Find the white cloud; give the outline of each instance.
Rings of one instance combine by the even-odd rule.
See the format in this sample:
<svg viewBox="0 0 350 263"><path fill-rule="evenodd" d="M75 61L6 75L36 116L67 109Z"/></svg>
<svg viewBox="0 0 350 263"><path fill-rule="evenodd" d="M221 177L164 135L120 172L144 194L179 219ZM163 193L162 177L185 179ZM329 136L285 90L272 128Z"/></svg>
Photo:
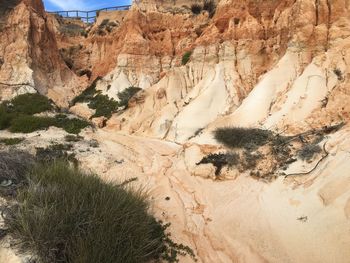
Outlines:
<svg viewBox="0 0 350 263"><path fill-rule="evenodd" d="M75 9L78 10L87 9L89 8L89 4L85 3L88 1L78 0L47 0L50 2L54 5L63 10L71 10Z"/></svg>

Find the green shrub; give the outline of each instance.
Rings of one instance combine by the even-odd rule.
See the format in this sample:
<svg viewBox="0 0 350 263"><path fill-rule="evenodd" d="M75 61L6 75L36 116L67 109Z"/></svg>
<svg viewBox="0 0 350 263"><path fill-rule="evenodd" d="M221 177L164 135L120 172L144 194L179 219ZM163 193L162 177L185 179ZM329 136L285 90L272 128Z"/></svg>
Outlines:
<svg viewBox="0 0 350 263"><path fill-rule="evenodd" d="M80 103L84 102L88 102L97 94L96 87L98 81L102 79L101 77L97 77L88 88L84 90L81 94L73 99L73 102L72 100L73 105L80 102Z"/></svg>
<svg viewBox="0 0 350 263"><path fill-rule="evenodd" d="M68 118L67 116L63 115L57 115L54 120L54 122L53 126L64 129L67 132L73 134L79 134L81 131L83 129L91 125L90 124L90 123L84 120L76 118Z"/></svg>
<svg viewBox="0 0 350 263"><path fill-rule="evenodd" d="M6 129L10 128L10 131L15 132L23 132L27 133L36 130L44 129L50 126L50 118L35 117L31 115L48 111L53 109L53 107L49 100L45 97L39 94L24 94L16 97L10 101L5 101L0 104L0 130Z"/></svg>
<svg viewBox="0 0 350 263"><path fill-rule="evenodd" d="M189 61L192 55L192 51L189 51L185 52L182 58L182 65L186 65Z"/></svg>
<svg viewBox="0 0 350 263"><path fill-rule="evenodd" d="M234 127L230 128L228 127L226 128L219 128L214 131L214 136L217 141L223 144L227 147L232 148L237 148L254 149L258 147L266 144L274 139L274 135L271 131L253 128L244 128Z"/></svg>
<svg viewBox="0 0 350 263"><path fill-rule="evenodd" d="M165 232L166 227L160 223L148 213L149 207L146 196L141 191L129 190L124 187L106 184L94 175L84 173L78 169L73 168L63 161L54 162L38 165L30 171L27 177L29 184L18 191L17 199L18 205L10 207L6 212L5 221L8 231L17 242L20 249L33 252L39 257L39 261L55 263L62 262L81 263L90 262L116 263L151 262L163 259L175 263L178 253L188 253L193 254L189 248L172 242Z"/></svg>
<svg viewBox="0 0 350 263"><path fill-rule="evenodd" d="M44 130L55 124L55 119L50 117L42 117L26 115L17 115L11 122L11 124L9 128L9 131L15 133L29 133L40 130Z"/></svg>
<svg viewBox="0 0 350 263"><path fill-rule="evenodd" d="M125 110L128 106L128 103L131 98L142 89L138 87L130 87L117 94L117 95L120 100L119 103L119 107L123 107Z"/></svg>
<svg viewBox="0 0 350 263"><path fill-rule="evenodd" d="M48 98L42 95L36 93L34 94L25 94L17 96L8 103L7 106L11 112L15 112L17 113L31 115L48 111L53 109L52 105L48 99Z"/></svg>
<svg viewBox="0 0 350 263"><path fill-rule="evenodd" d="M202 6L198 4L194 3L196 4L192 4L191 6L191 9L192 13L196 15L200 14L202 10Z"/></svg>
<svg viewBox="0 0 350 263"><path fill-rule="evenodd" d="M130 87L117 94L120 101L118 102L110 98L106 95L100 94L100 91L96 91L96 86L97 82L102 78L98 77L84 92L75 98L72 102L73 104L81 102L88 102L88 107L95 110L95 114L91 117L99 117L103 116L109 119L113 113L117 111L119 107L127 108L129 100L139 91L141 90L141 88L135 87Z"/></svg>
<svg viewBox="0 0 350 263"><path fill-rule="evenodd" d="M317 144L306 144L308 145L304 145L297 153L299 158L305 161L311 160L314 156L321 152L322 152L322 148Z"/></svg>
<svg viewBox="0 0 350 263"><path fill-rule="evenodd" d="M2 138L4 139L0 139L0 143L7 145L7 146L16 145L24 141L24 138Z"/></svg>
<svg viewBox="0 0 350 263"><path fill-rule="evenodd" d="M119 106L119 103L105 95L100 94L100 91L96 91L96 87L97 83L101 78L102 77L99 77L95 79L95 80L90 86L72 101L73 104L85 102L87 102L89 107L90 108L95 110L95 114L91 117L99 117L103 116L107 118L110 118L112 114L113 113L117 111Z"/></svg>
<svg viewBox="0 0 350 263"><path fill-rule="evenodd" d="M4 104L0 104L0 130L3 130L9 128L11 124L12 119L14 118L16 114L14 113L10 113Z"/></svg>
<svg viewBox="0 0 350 263"><path fill-rule="evenodd" d="M99 94L97 95L91 99L88 105L90 109L95 109L95 114L91 117L99 117L103 116L107 118L110 118L112 114L113 113L117 111L119 103L114 100L115 99L110 99L107 95L103 95Z"/></svg>
<svg viewBox="0 0 350 263"><path fill-rule="evenodd" d="M64 129L67 133L77 134L81 132L81 130L91 125L90 123L84 120L79 119L75 118L70 119L64 115L58 115L55 117L47 117L24 115L16 115L11 121L9 127L9 131L15 133L30 133L35 131L48 129L51 126L53 126Z"/></svg>

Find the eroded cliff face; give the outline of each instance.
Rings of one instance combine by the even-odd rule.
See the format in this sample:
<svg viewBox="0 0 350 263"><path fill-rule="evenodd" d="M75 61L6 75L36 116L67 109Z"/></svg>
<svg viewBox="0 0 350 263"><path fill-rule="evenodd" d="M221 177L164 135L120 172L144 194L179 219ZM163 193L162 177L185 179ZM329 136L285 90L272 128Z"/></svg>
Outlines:
<svg viewBox="0 0 350 263"><path fill-rule="evenodd" d="M194 16L184 1L165 1L152 0L135 3L129 11L101 13L96 24L91 26L81 25L67 33L68 23L52 16L39 15L24 1L9 11L6 25L18 24L18 29L5 28L24 56L16 56L11 50L10 40L0 43L0 47L7 47L0 77L7 81L20 81L59 101L69 93L76 94L79 89L74 84L77 79L91 82L100 76L96 89L118 101L117 93L131 86L143 88L129 102L128 109L115 113L106 123L106 128L82 134L86 138L100 141L100 148L92 153L80 151L80 145L76 146L77 157L85 167L94 170L105 179L118 182L136 176L140 179L136 184L146 185L151 194L153 208L160 219L172 223L171 231L176 240L193 248L200 262L304 262L319 263L348 262L350 241L348 233L350 213L349 140L350 89L349 85L350 61L350 2L343 0L330 1L326 0L260 1L222 0L217 2L216 13L211 17L207 11ZM211 164L197 165L205 155L226 151L212 136L216 128L230 126L264 128L283 135L293 135L339 123L346 123L340 129L325 136L320 143L324 153L309 161L297 159L285 170L274 170L263 180L256 180L249 172L223 168L219 177L215 175L215 167ZM87 105L78 103L70 110L89 119L93 112ZM31 33L36 42L24 41L16 31L29 32L32 25L42 30ZM41 133L42 141L64 137L59 131L53 129ZM182 55L192 50L190 61L185 65L181 64ZM36 134L27 136L32 146L37 144ZM273 161L267 158L259 166L261 171ZM49 48L43 54L37 49L38 45ZM40 85L46 81L54 85L47 89ZM42 10L38 1L34 10ZM180 262L188 262L190 258L182 258ZM0 91L7 92L6 85Z"/></svg>
<svg viewBox="0 0 350 263"><path fill-rule="evenodd" d="M133 103L128 111L113 117L107 126L120 129L128 133L145 134L154 137L184 142L208 127L215 127L225 124L244 125L261 125L265 123L267 128L283 129L287 122L305 127L307 116L318 115L315 111L334 112L346 106L347 102L335 109L330 109L331 104L323 105L321 101L335 96L333 92L340 92L341 87L346 84L345 77L349 70L346 65L348 34L345 28L349 20L346 2L329 3L325 1L265 1L261 3L242 1L220 1L214 18L210 19L199 35L181 42L186 45L176 45L172 56L171 49L165 49L167 42L174 42L171 37L163 44L145 40L141 36L144 32L143 28L125 38L130 39L141 39L147 46L135 47L139 41L133 41L117 58L117 66L103 80L101 86L102 91L110 84L117 91L129 85L139 86L145 88L137 104ZM130 13L151 17L155 21L164 16L177 17L189 17L190 21L195 21L190 14L164 14L160 12L154 17L154 11L144 13L135 7ZM149 58L146 63L140 63L146 56L141 54L136 62L133 58L136 50L146 50L149 55L157 51L159 60ZM180 66L181 55L187 50L193 50L191 61L185 66ZM338 117L333 117L334 122L347 117L345 107ZM170 58L172 63L165 65L158 62ZM207 135L202 142L208 141L211 135ZM315 124L322 121L313 117ZM286 113L297 117L285 117ZM173 30L172 24L168 24L169 29ZM191 35L188 31L184 35Z"/></svg>
<svg viewBox="0 0 350 263"><path fill-rule="evenodd" d="M52 25L48 20L43 6L42 1L27 0L25 1L6 1L1 3L1 9L5 11L5 15L1 16L2 24L0 35L0 59L1 57L0 71L1 99L10 99L13 95L29 91L33 92L36 90L43 94L47 95L51 98L58 104L62 106L67 106L69 100L73 98L86 84L83 79L79 80L65 65L58 52L56 40Z"/></svg>
<svg viewBox="0 0 350 263"><path fill-rule="evenodd" d="M211 18L205 13L196 17L186 11L166 12L153 4L134 5L117 32L122 32L127 27L125 37L126 45L114 59L116 66L96 86L111 97L132 84L144 88L130 101L128 110L114 115L108 122L104 133L96 136L105 145L111 161L116 144L124 146L114 151L118 155L125 151L131 155L124 160L138 160L137 168L132 168L132 161L116 166L107 161L103 175L113 179L113 172L125 169L125 175L138 168L145 177L143 183L150 185L157 209L165 220L175 222L173 231L186 243L193 244L201 262L346 262L349 256L346 247L350 244L344 227L348 226L349 189L348 178L344 173L348 167L348 157L345 153L347 126L323 142L328 157L320 161L321 156L308 163L298 160L285 171L274 171L275 175L294 174L286 179L282 176L267 184L250 178L247 173L226 169L221 172L220 181L214 176L215 168L211 165L196 166L204 155L225 151L213 138L213 130L219 127L231 126L264 128L288 135L349 121L349 30L349 3L342 1L219 1L215 15ZM182 67L180 58L188 49L193 51L190 62ZM168 141L164 143L144 138L145 136ZM167 22L162 29L155 30L163 21ZM129 134L141 136L140 140L134 140ZM183 26L182 21L190 21L189 27ZM166 196L171 196L171 202L164 201Z"/></svg>

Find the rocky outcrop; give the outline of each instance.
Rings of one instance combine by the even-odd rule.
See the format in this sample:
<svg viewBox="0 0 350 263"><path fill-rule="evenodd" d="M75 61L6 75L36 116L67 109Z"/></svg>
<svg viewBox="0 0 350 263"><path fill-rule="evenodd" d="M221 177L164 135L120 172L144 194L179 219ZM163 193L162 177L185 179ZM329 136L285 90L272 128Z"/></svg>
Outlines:
<svg viewBox="0 0 350 263"><path fill-rule="evenodd" d="M327 111L329 99L337 97L336 93L345 93L346 77L349 71L347 64L347 33L343 29L349 19L345 1L333 5L337 7L330 8L326 1L264 1L260 4L244 1L221 1L214 16L202 32L187 48L194 48L190 63L185 66L179 65L180 53L176 51L172 63L166 68L155 62L148 65L143 65L143 74L130 74L129 62L133 66L138 64L128 59L122 60L118 57L118 63L125 61L124 68L120 63L113 71L112 86L118 86L118 74L123 73L131 84L145 88L145 102L130 109L121 115L115 116L111 123L121 123L121 129L127 133L144 134L150 136L183 142L198 135L200 130L203 135L197 142L208 142L211 137L211 130L216 127L228 124L242 126L262 126L279 130L286 130L286 124L293 131L297 125L303 129L312 126L309 121L304 122L306 118L315 119L314 124L326 122L311 117ZM346 101L343 106L336 106L337 110L341 109L342 114L326 119L329 123L347 120ZM160 74L161 80L153 85L157 78L147 70L163 68L165 74ZM153 11L141 13L152 18ZM141 12L134 7L131 13ZM148 42L154 48L158 48L154 43ZM126 53L135 53L127 48ZM336 65L333 61L343 61ZM131 55L122 55L129 59ZM335 113L334 108L328 111ZM344 9L336 8L343 5ZM143 81L148 80L147 86ZM270 9L276 13L271 14Z"/></svg>
<svg viewBox="0 0 350 263"><path fill-rule="evenodd" d="M0 45L0 56L1 60L0 75L1 95L2 99L7 99L16 94L29 91L32 92L37 91L50 97L58 104L62 106L67 106L69 100L85 87L83 79L79 80L69 69L64 63L58 52L53 26L48 20L41 0L27 0L25 1L18 1L17 5L8 6L6 1L3 5L7 5L6 15L2 18L4 26L1 28L0 35L1 40Z"/></svg>
<svg viewBox="0 0 350 263"><path fill-rule="evenodd" d="M83 135L100 142L100 148L93 153L76 150L78 158L84 166L99 173L104 179L119 182L137 175L140 185L146 185L153 198L153 208L161 219L172 224L171 231L178 241L193 248L200 262L326 262L348 262L350 242L348 232L350 214L348 161L350 105L350 48L350 5L348 1L306 0L222 0L217 2L216 12L211 16L206 10L194 16L189 7L194 1L175 1L145 0L135 2L129 12L101 14L96 24L90 27L77 22L69 22L43 14L40 1L23 1L14 7L6 9L6 22L0 34L9 37L0 44L0 80L7 83L0 89L3 95L37 90L62 103L78 92L77 80L93 81L99 76L95 90L116 100L119 93L133 85L144 89L130 99L126 109L120 110L109 119L105 128ZM256 180L248 172L225 167L218 176L212 164L197 165L206 155L228 151L213 138L213 131L219 127L230 126L264 128L282 135L292 135L333 125L343 123L340 130L322 137L324 155L306 162L296 158L289 167L282 171L272 171L269 180ZM94 113L86 103L72 106L71 112L88 118ZM72 23L79 24L73 36L63 29L71 27ZM182 63L182 57L188 50L191 54L188 63ZM275 165L267 157L258 167ZM94 119L96 126L104 126L105 118ZM47 131L41 138L51 138L56 131ZM34 135L30 144L36 144Z"/></svg>

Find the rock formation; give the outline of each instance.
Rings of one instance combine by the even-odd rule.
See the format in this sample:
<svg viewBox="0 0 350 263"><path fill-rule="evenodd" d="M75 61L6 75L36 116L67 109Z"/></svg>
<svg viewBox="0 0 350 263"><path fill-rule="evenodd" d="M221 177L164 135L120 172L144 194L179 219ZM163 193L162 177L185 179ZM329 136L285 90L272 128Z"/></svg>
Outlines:
<svg viewBox="0 0 350 263"><path fill-rule="evenodd" d="M5 99L12 97L16 94L36 90L43 94L47 95L54 100L61 106L67 106L69 100L73 98L77 93L85 87L83 79L78 79L68 68L64 63L58 52L57 44L55 35L53 31L53 26L47 18L42 2L39 0L28 0L24 1L2 1L0 8L3 14L1 18L2 25L0 33L0 49L1 71L0 75L1 97Z"/></svg>
<svg viewBox="0 0 350 263"><path fill-rule="evenodd" d="M200 262L270 262L347 263L350 257L350 239L348 234L350 213L349 137L350 101L350 2L343 0L247 0L217 0L215 13L203 11L196 15L191 12L191 4L202 1L181 1L141 0L134 3L129 11L101 12L94 25L86 25L78 21L68 21L45 13L41 1L19 0L16 4L7 0L0 7L0 89L1 98L5 99L22 92L39 92L48 96L61 106L71 105L70 111L85 118L91 117L93 113L86 103L69 104L74 96L96 80L96 90L118 101L118 93L132 86L144 89L129 100L128 107L115 113L106 123L106 127L95 132L85 132L84 137L100 141L100 152L82 153L76 148L78 158L86 168L96 171L106 180L119 181L135 176L150 190L154 208L160 219L172 223L171 231L177 240L193 248ZM286 136L329 127L344 122L339 130L322 137L323 155L308 161L296 160L285 170L274 171L269 180L256 180L248 172L225 168L218 177L212 164L197 165L203 157L213 153L223 153L226 149L213 138L213 130L226 126L261 128ZM41 133L44 141L60 131L52 130ZM92 120L102 127L106 120L101 118ZM29 135L30 145L36 145L35 136ZM187 63L181 63L185 53L191 57ZM263 165L269 166L273 161L267 157ZM183 258L181 262L188 262L190 258Z"/></svg>

